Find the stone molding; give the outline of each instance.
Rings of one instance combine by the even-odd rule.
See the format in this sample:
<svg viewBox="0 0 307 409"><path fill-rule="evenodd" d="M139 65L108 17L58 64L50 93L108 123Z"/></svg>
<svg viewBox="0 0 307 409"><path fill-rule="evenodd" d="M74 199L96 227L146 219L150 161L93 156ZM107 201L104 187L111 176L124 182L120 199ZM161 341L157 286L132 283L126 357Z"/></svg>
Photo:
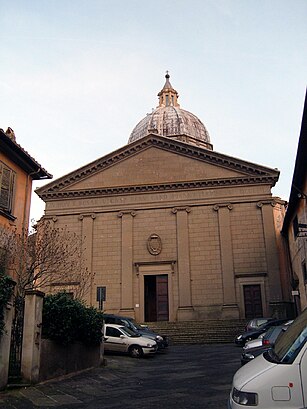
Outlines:
<svg viewBox="0 0 307 409"><path fill-rule="evenodd" d="M130 216L135 217L137 213L133 210L123 210L125 211L120 211L117 215L117 217L121 218L125 215L132 215Z"/></svg>
<svg viewBox="0 0 307 409"><path fill-rule="evenodd" d="M39 290L35 289L29 289L25 291L25 295L27 296L28 295L35 295L39 297L42 297L42 299L45 295L45 293Z"/></svg>
<svg viewBox="0 0 307 409"><path fill-rule="evenodd" d="M81 222L84 218L89 217L90 217L94 220L96 218L96 214L94 213L90 213L86 214L83 214L79 215L79 219Z"/></svg>
<svg viewBox="0 0 307 409"><path fill-rule="evenodd" d="M179 207L176 207L172 209L172 213L175 214L180 211L187 211L185 212L190 213L191 211L191 207L187 206L183 206Z"/></svg>
<svg viewBox="0 0 307 409"><path fill-rule="evenodd" d="M243 278L260 277L266 277L268 275L267 272L260 272L258 273L237 273L235 274L235 278Z"/></svg>
<svg viewBox="0 0 307 409"><path fill-rule="evenodd" d="M165 261L158 260L160 261L144 262L135 262L134 264L137 277L139 274L140 267L145 265L148 266L154 266L158 264L165 265L170 265L171 267L171 273L174 274L175 274L175 270L176 260L163 260Z"/></svg>
<svg viewBox="0 0 307 409"><path fill-rule="evenodd" d="M224 208L227 207L229 211L230 210L234 209L233 208L233 205L230 203L224 203L222 204L218 204L214 205L213 209L214 211L218 211L220 208Z"/></svg>
<svg viewBox="0 0 307 409"><path fill-rule="evenodd" d="M260 208L261 208L265 205L272 205L270 206L275 207L277 203L275 200L268 200L264 201L260 201L257 203L257 207Z"/></svg>
<svg viewBox="0 0 307 409"><path fill-rule="evenodd" d="M161 192L176 190L222 187L245 185L249 184L251 185L264 183L272 185L276 182L276 178L271 176L260 176L258 177L241 177L228 179L211 179L198 181L178 182L163 184L157 184L134 186L111 187L99 188L94 188L72 191L50 191L40 194L40 197L45 201L56 198L77 198L126 194L133 193Z"/></svg>

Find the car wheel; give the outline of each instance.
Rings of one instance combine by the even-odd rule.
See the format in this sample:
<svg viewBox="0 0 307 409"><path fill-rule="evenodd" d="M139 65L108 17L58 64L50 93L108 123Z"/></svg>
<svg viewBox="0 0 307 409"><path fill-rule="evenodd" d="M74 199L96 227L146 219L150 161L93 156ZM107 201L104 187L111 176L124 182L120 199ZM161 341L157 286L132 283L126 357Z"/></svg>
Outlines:
<svg viewBox="0 0 307 409"><path fill-rule="evenodd" d="M143 351L141 347L137 345L132 345L129 349L129 353L131 357L135 358L139 358L143 356Z"/></svg>

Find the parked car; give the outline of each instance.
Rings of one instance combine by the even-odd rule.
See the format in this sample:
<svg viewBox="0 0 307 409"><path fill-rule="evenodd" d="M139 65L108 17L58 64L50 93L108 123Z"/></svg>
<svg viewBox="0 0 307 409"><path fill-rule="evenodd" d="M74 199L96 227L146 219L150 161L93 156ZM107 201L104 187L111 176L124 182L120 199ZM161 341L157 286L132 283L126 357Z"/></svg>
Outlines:
<svg viewBox="0 0 307 409"><path fill-rule="evenodd" d="M283 324L289 320L286 319L273 319L275 320L270 320L259 327L253 330L248 331L238 335L235 338L235 344L239 346L244 346L247 341L258 338L261 334L265 333L269 328L273 326L277 326Z"/></svg>
<svg viewBox="0 0 307 409"><path fill-rule="evenodd" d="M254 318L249 321L246 325L245 330L245 332L255 329L259 328L262 325L266 323L271 320L274 320L274 318L268 318L263 317L259 318Z"/></svg>
<svg viewBox="0 0 307 409"><path fill-rule="evenodd" d="M263 333L262 335L261 333L259 337L246 342L244 346L243 345L243 350L245 350L258 347L263 345L263 338L266 333Z"/></svg>
<svg viewBox="0 0 307 409"><path fill-rule="evenodd" d="M274 347L276 341L281 334L287 330L289 326L293 321L292 320L282 325L278 326L269 328L261 340L261 345L258 345L251 348L247 347L248 342L243 349L241 356L241 366L249 362L269 349Z"/></svg>
<svg viewBox="0 0 307 409"><path fill-rule="evenodd" d="M122 325L110 324L104 324L104 350L114 352L128 353L132 357L139 358L145 355L149 355L157 353L157 343L153 340L145 337Z"/></svg>
<svg viewBox="0 0 307 409"><path fill-rule="evenodd" d="M280 326L274 326L270 327L267 331L263 333L257 338L246 342L244 346L243 347L243 351L246 351L253 348L261 347L265 345L274 345L275 342L278 336L281 332L282 330L286 330L289 325L293 322L293 320L289 320Z"/></svg>
<svg viewBox="0 0 307 409"><path fill-rule="evenodd" d="M277 339L281 333L287 330L289 326L293 323L293 320L288 320L283 324L275 327L275 326L268 329L264 335L262 340L262 344L265 345L269 345L274 346Z"/></svg>
<svg viewBox="0 0 307 409"><path fill-rule="evenodd" d="M111 314L103 314L104 319L105 323L123 325L135 332L146 337L156 341L159 350L163 350L163 349L168 347L169 344L168 337L158 334L145 325L141 325L136 322L133 318Z"/></svg>
<svg viewBox="0 0 307 409"><path fill-rule="evenodd" d="M234 375L228 403L228 409L238 409L254 407L260 409L277 408L275 409L286 408L299 409L306 408L307 398L307 307L301 314L275 342L275 346L254 359L251 363L240 368Z"/></svg>

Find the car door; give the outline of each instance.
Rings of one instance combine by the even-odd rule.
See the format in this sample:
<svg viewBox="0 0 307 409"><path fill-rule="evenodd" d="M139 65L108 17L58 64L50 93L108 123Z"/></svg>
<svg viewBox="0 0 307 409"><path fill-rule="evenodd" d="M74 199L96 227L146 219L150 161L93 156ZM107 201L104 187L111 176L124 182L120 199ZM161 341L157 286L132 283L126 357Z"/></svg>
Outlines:
<svg viewBox="0 0 307 409"><path fill-rule="evenodd" d="M121 352L126 352L127 350L127 343L124 335L119 329L106 325L105 330L105 332L104 349L108 351Z"/></svg>
<svg viewBox="0 0 307 409"><path fill-rule="evenodd" d="M303 391L301 392L303 393L304 407L307 407L307 348L305 343L305 350L302 357L300 364L301 382Z"/></svg>

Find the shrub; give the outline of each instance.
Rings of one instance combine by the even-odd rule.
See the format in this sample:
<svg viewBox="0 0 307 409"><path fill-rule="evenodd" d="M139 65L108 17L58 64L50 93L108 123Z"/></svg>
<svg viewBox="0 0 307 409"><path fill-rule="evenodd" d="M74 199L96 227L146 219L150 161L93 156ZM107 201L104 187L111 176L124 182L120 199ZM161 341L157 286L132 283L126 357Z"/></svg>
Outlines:
<svg viewBox="0 0 307 409"><path fill-rule="evenodd" d="M74 342L79 341L87 345L96 345L100 343L102 338L102 327L103 323L102 314L92 307L86 307L81 301L72 299L69 294L64 292L53 295L45 296L43 310L42 331L43 337L50 339L62 345L68 345Z"/></svg>

